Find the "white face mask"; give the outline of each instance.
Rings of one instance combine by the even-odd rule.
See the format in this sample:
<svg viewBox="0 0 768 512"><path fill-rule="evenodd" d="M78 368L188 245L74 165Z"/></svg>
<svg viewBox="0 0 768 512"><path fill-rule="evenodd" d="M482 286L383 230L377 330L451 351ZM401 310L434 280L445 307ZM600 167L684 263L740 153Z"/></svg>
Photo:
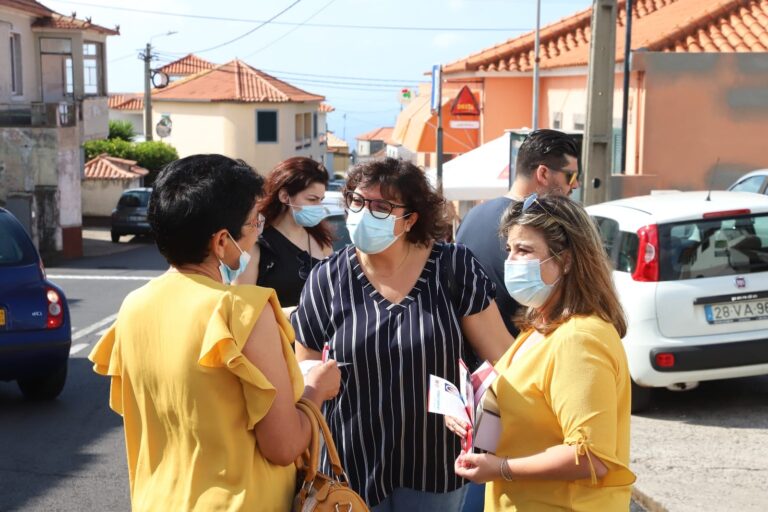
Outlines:
<svg viewBox="0 0 768 512"><path fill-rule="evenodd" d="M535 308L542 307L546 302L560 278L551 285L545 284L541 278L541 265L553 258L551 257L543 261L537 259L527 260L506 260L504 264L504 280L505 286L511 297L516 301L522 305Z"/></svg>
<svg viewBox="0 0 768 512"><path fill-rule="evenodd" d="M392 245L404 232L397 235L394 234L395 220L406 217L411 214L409 213L401 217L396 217L391 215L384 219L380 219L373 216L368 208L366 207L357 212L349 211L346 223L352 241L356 247L366 254L374 254L382 252Z"/></svg>

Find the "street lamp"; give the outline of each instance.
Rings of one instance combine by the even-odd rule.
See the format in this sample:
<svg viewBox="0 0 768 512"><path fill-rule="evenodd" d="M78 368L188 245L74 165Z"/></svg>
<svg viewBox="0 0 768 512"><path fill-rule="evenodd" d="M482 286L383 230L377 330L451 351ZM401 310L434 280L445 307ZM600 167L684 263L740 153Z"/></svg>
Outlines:
<svg viewBox="0 0 768 512"><path fill-rule="evenodd" d="M172 35L178 33L175 31L170 31L152 36L146 46L145 52L139 56L144 62L144 124L145 140L149 141L153 140L152 131L151 89L151 73L150 64L152 59L151 46L152 40L157 37Z"/></svg>

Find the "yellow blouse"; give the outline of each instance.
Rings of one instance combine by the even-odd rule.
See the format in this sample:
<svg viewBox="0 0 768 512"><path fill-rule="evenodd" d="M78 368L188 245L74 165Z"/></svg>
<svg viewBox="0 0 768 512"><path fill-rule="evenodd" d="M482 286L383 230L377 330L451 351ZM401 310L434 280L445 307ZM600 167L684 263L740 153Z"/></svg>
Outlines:
<svg viewBox="0 0 768 512"><path fill-rule="evenodd" d="M253 428L269 411L277 391L260 370L240 353L264 307L273 307L280 328L284 355L293 385L294 398L298 401L303 391L303 379L291 347L295 334L283 313L273 290L250 285L227 286L203 276L169 272L128 295L122 305L115 323L96 345L89 356L97 373L111 377L110 407L123 417L128 461L132 507L133 511L285 511L290 509L295 482L295 467L273 465L261 454Z"/></svg>
<svg viewBox="0 0 768 512"><path fill-rule="evenodd" d="M496 480L486 485L485 510L523 511L563 510L586 511L628 511L632 485L636 477L629 469L630 417L630 380L625 352L614 326L594 316L572 318L512 361L514 354L533 331L523 332L495 366L500 375L492 387L497 396L503 426L496 455L514 458L533 455L559 444L575 445L579 454L599 457L609 469L603 479L590 478L574 481L535 480L513 481Z"/></svg>

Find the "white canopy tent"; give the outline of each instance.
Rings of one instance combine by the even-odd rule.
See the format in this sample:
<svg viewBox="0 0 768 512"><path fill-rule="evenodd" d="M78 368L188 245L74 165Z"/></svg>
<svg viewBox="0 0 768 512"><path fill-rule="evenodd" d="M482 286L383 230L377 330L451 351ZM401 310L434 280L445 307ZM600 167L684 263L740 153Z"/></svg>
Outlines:
<svg viewBox="0 0 768 512"><path fill-rule="evenodd" d="M467 201L486 200L502 196L508 192L510 147L511 133L507 133L449 161L443 165L443 193L446 199L450 200ZM436 169L429 169L428 174L432 184L436 184Z"/></svg>

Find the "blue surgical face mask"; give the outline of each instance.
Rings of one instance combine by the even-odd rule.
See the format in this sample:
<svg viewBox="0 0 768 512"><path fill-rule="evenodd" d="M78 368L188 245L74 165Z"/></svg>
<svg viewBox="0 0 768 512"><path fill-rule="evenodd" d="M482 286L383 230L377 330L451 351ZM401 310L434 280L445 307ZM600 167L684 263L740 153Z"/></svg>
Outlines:
<svg viewBox="0 0 768 512"><path fill-rule="evenodd" d="M346 224L351 239L355 246L361 251L367 254L374 254L382 252L392 245L403 233L396 235L394 234L395 222L397 219L407 217L410 213L400 217L395 217L391 215L384 219L379 219L373 216L367 207L357 212L349 211Z"/></svg>
<svg viewBox="0 0 768 512"><path fill-rule="evenodd" d="M317 225L330 214L328 210L324 205L295 205L288 203L294 218L297 224L303 227L313 227Z"/></svg>
<svg viewBox="0 0 768 512"><path fill-rule="evenodd" d="M551 285L545 284L541 278L541 265L553 257L551 257L543 261L537 259L527 260L506 260L504 264L504 280L505 286L511 297L516 301L522 305L535 308L542 307L546 302L560 278Z"/></svg>
<svg viewBox="0 0 768 512"><path fill-rule="evenodd" d="M238 249L240 250L239 265L237 269L233 269L220 260L219 270L223 281L226 284L230 284L240 275L244 272L249 262L251 257L249 253L242 250L228 231L227 234Z"/></svg>

